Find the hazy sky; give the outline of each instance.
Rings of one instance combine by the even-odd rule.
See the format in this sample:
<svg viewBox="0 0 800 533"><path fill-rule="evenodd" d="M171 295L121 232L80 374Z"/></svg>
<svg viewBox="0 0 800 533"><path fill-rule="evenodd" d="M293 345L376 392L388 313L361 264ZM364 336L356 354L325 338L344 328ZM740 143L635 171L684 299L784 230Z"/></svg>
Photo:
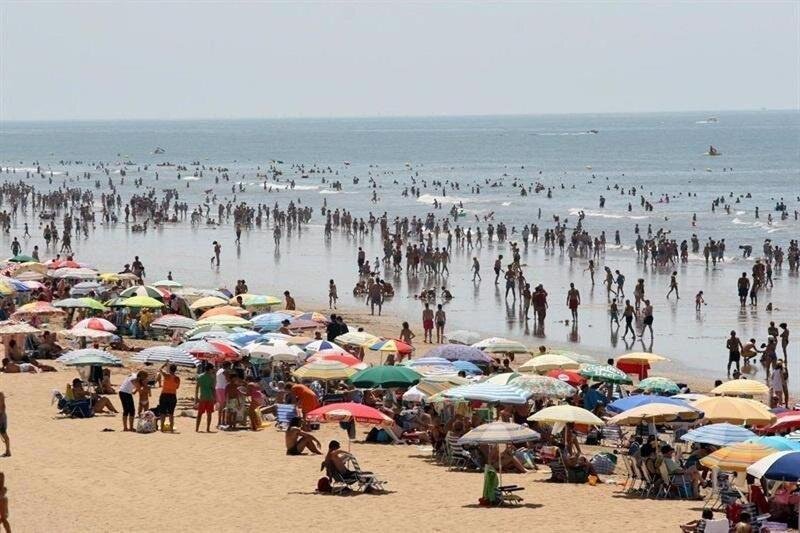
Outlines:
<svg viewBox="0 0 800 533"><path fill-rule="evenodd" d="M324 3L209 3L187 2L26 3L0 0L0 119L44 119L435 115L793 108L800 108L800 2L642 4Z"/></svg>

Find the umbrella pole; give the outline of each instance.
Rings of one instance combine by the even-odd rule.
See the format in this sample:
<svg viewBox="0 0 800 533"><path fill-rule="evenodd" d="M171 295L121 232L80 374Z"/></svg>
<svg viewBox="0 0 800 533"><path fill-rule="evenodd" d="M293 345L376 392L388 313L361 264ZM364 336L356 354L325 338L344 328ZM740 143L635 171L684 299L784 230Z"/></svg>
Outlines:
<svg viewBox="0 0 800 533"><path fill-rule="evenodd" d="M498 480L498 486L502 486L502 458L500 454L500 445L498 442L497 446L498 456L498 465L499 469Z"/></svg>

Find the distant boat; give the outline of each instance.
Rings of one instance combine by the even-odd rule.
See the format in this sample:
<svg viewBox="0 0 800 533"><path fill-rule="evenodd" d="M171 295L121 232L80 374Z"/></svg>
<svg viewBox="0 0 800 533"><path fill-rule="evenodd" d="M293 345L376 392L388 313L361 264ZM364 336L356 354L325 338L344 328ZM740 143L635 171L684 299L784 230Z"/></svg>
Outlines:
<svg viewBox="0 0 800 533"><path fill-rule="evenodd" d="M722 155L722 152L721 152L712 145L709 148L708 153L707 151L706 155L711 156L718 156Z"/></svg>
<svg viewBox="0 0 800 533"><path fill-rule="evenodd" d="M160 147L156 147L153 152L153 154L163 154L166 152L165 149L164 149Z"/></svg>
<svg viewBox="0 0 800 533"><path fill-rule="evenodd" d="M592 129L588 130L588 133L594 134L598 134L599 132L599 130L595 129Z"/></svg>
<svg viewBox="0 0 800 533"><path fill-rule="evenodd" d="M713 117L708 117L706 120L706 122L711 123L716 123L720 120L716 117L712 116Z"/></svg>

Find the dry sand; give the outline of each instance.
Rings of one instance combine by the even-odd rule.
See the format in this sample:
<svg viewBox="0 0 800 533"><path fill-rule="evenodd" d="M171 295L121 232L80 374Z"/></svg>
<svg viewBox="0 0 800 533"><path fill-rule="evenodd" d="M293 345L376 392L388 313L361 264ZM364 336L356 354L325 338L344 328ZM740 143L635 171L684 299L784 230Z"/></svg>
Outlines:
<svg viewBox="0 0 800 533"><path fill-rule="evenodd" d="M482 474L452 472L429 461L430 452L415 446L353 443L352 448L362 467L388 480L389 494L342 496L318 495L314 493L320 473L320 456L286 457L281 433L270 427L258 432L194 433L194 418L176 418L177 434L138 434L122 432L120 416L100 416L84 420L59 418L50 402L52 389L64 390L65 384L75 376L74 370L66 368L57 373L0 376L7 403L13 457L0 460L9 488L11 525L17 532L172 531L298 531L324 527L329 530L434 531L511 531L526 527L541 531L676 531L679 524L698 517L703 502L641 500L622 496L616 483L596 486L546 483L548 468L536 473L504 475L504 482L524 486L525 504L518 508L481 508L476 505L482 491ZM379 333L393 334L397 320L348 315L349 323L363 323ZM333 438L344 440L344 433L334 424L317 432L324 446ZM195 387L185 379L178 398L192 396ZM115 370L113 384L118 384L127 371Z"/></svg>

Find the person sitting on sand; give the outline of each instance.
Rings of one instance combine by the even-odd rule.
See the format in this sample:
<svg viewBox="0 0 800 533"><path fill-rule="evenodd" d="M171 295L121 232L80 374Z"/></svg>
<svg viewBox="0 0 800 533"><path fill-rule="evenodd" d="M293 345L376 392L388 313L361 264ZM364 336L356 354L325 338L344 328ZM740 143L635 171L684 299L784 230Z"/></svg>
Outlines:
<svg viewBox="0 0 800 533"><path fill-rule="evenodd" d="M99 386L98 393L101 394L116 394L115 390L111 384L111 372L109 368L104 368L102 372L102 377L101 382Z"/></svg>
<svg viewBox="0 0 800 533"><path fill-rule="evenodd" d="M713 520L713 511L710 509L703 509L702 514L700 519L691 521L686 524L681 525L681 530L685 533L693 533L704 530L706 522Z"/></svg>
<svg viewBox="0 0 800 533"><path fill-rule="evenodd" d="M308 432L301 430L302 419L296 416L291 419L285 435L286 455L294 456L302 454L307 449L314 454L321 455L320 447L322 446L319 440Z"/></svg>
<svg viewBox="0 0 800 533"><path fill-rule="evenodd" d="M2 359L2 371L6 373L38 373L39 369L35 366L29 363L16 363L7 358Z"/></svg>
<svg viewBox="0 0 800 533"><path fill-rule="evenodd" d="M88 400L94 414L109 413L115 414L118 412L109 399L105 397L90 393L83 388L83 384L79 378L75 378L72 382L72 396L75 401Z"/></svg>

